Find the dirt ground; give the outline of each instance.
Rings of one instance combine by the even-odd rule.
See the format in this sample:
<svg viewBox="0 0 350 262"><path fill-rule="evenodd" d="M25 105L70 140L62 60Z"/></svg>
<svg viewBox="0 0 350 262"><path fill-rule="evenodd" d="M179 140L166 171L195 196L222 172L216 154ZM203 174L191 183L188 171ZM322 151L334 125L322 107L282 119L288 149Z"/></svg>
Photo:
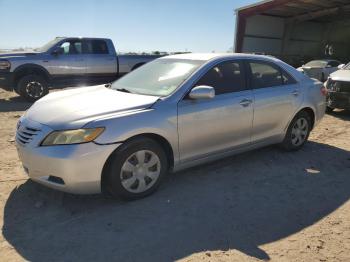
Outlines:
<svg viewBox="0 0 350 262"><path fill-rule="evenodd" d="M0 261L175 261L256 261L261 260L284 261L350 261L350 113L338 111L326 116L320 125L313 131L309 143L299 152L287 153L274 146L246 153L168 176L159 191L146 199L130 202L106 199L99 195L87 196L76 196L53 191L29 181L22 170L14 145L14 133L17 120L30 105L9 92L0 89L0 211Z"/></svg>

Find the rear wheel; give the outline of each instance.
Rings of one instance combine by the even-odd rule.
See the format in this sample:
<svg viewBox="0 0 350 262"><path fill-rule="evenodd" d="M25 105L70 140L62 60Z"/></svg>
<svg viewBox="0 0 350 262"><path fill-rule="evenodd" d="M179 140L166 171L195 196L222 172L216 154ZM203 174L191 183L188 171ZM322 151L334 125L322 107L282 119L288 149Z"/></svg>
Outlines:
<svg viewBox="0 0 350 262"><path fill-rule="evenodd" d="M122 145L112 156L112 160L108 172L107 182L105 185L107 189L113 196L128 199L136 199L144 197L153 193L160 185L161 181L168 169L167 159L164 151L160 145L151 139L145 138L139 138Z"/></svg>
<svg viewBox="0 0 350 262"><path fill-rule="evenodd" d="M31 74L23 77L18 81L18 83L16 91L18 93L29 102L34 102L49 93L47 82L43 76Z"/></svg>
<svg viewBox="0 0 350 262"><path fill-rule="evenodd" d="M303 111L299 113L298 113L292 121L289 126L286 135L282 144L283 148L289 151L298 150L305 144L309 136L311 129L311 120L310 116L307 112Z"/></svg>

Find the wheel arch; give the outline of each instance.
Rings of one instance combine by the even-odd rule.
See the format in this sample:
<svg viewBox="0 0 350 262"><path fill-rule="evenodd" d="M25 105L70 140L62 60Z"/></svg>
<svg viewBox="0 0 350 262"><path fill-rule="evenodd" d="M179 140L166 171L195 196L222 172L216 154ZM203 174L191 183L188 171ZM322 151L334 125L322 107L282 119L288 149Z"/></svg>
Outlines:
<svg viewBox="0 0 350 262"><path fill-rule="evenodd" d="M168 140L162 136L158 134L152 133L143 133L131 137L124 141L123 144L139 138L148 138L153 140L156 142L164 149L168 162L169 169L172 169L174 166L174 152L172 147ZM107 186L106 181L107 183L107 176L109 169L110 165L114 155L118 152L119 148L119 147L113 151L108 158L105 163L102 170L101 177L101 190L103 193L107 193L106 186Z"/></svg>
<svg viewBox="0 0 350 262"><path fill-rule="evenodd" d="M36 74L42 76L48 81L50 80L50 73L43 67L39 65L35 64L24 64L15 69L14 74L14 82L16 87L19 80L19 79L26 75L32 74Z"/></svg>
<svg viewBox="0 0 350 262"><path fill-rule="evenodd" d="M301 109L300 109L294 117L299 114L299 113L304 111L305 112L310 116L311 122L311 131L314 127L316 119L315 118L316 116L314 110L310 107L305 107Z"/></svg>

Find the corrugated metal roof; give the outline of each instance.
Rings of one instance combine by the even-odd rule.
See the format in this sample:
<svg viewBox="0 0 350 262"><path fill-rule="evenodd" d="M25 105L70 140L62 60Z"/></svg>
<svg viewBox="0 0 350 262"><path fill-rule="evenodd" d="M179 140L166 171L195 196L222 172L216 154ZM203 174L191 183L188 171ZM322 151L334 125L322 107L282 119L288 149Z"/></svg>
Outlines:
<svg viewBox="0 0 350 262"><path fill-rule="evenodd" d="M335 16L338 19L344 19L348 17L350 13L350 0L264 0L251 5L245 6L236 10L239 15L248 17L257 14L281 17L286 18L295 18L303 20L328 21L334 20Z"/></svg>

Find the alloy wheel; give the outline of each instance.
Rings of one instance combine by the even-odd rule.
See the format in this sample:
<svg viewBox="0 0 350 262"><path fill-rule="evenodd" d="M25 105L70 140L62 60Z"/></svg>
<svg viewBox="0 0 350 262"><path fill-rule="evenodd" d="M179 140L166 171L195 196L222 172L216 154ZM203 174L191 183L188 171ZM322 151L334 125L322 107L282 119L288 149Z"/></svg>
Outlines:
<svg viewBox="0 0 350 262"><path fill-rule="evenodd" d="M30 81L32 82L27 83L26 88L26 92L29 97L34 98L34 99L39 98L43 95L44 91L44 89L43 85L39 82L35 81Z"/></svg>
<svg viewBox="0 0 350 262"><path fill-rule="evenodd" d="M292 144L295 146L299 146L303 144L307 138L309 126L308 121L304 118L299 118L295 123L292 129L291 137L292 141Z"/></svg>

